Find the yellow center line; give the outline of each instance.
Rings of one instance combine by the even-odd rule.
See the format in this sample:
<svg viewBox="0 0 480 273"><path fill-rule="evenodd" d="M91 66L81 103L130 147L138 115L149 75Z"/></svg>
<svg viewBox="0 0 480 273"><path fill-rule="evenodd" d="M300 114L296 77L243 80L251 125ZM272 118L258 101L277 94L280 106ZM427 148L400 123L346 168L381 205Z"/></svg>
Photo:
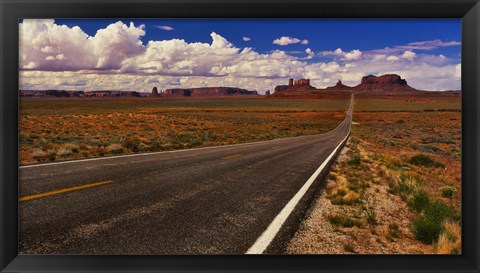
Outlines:
<svg viewBox="0 0 480 273"><path fill-rule="evenodd" d="M237 157L241 155L242 154L236 154L232 155L223 157L223 159L225 159Z"/></svg>
<svg viewBox="0 0 480 273"><path fill-rule="evenodd" d="M54 195L67 192L83 189L102 185L114 182L111 180L107 180L105 181L104 181L88 184L77 186L74 187L61 189L47 192L33 195L25 196L20 198L19 201L25 201L33 199L35 199L47 196Z"/></svg>
<svg viewBox="0 0 480 273"><path fill-rule="evenodd" d="M280 146L276 146L271 148L273 150L275 150L280 148Z"/></svg>

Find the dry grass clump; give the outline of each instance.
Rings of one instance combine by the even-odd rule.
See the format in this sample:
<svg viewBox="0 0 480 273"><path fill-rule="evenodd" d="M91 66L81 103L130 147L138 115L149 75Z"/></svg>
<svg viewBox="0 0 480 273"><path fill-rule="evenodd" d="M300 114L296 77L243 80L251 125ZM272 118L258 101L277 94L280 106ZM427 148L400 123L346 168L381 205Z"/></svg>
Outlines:
<svg viewBox="0 0 480 273"><path fill-rule="evenodd" d="M38 149L34 149L31 154L32 157L38 161L40 161L40 159L45 157L46 156L46 152L42 150Z"/></svg>
<svg viewBox="0 0 480 273"><path fill-rule="evenodd" d="M114 154L118 154L123 153L123 147L122 145L117 143L113 143L106 147L106 150L110 153Z"/></svg>
<svg viewBox="0 0 480 273"><path fill-rule="evenodd" d="M344 176L337 176L336 178L337 184L326 190L329 191L327 198L331 200L332 204L341 205L350 205L358 203L360 199L360 195L356 192L350 189L348 181Z"/></svg>
<svg viewBox="0 0 480 273"><path fill-rule="evenodd" d="M360 228L364 226L364 225L363 221L354 218L344 214L333 214L335 215L330 215L328 218L329 222L334 226L341 227L345 227L349 228L352 227L356 227Z"/></svg>
<svg viewBox="0 0 480 273"><path fill-rule="evenodd" d="M389 241L394 242L395 240L396 239L400 237L401 233L399 226L397 223L392 223L388 225L388 229L386 237Z"/></svg>
<svg viewBox="0 0 480 273"><path fill-rule="evenodd" d="M461 227L458 222L448 221L444 223L444 231L440 235L437 243L436 248L438 254L461 254L461 246L462 242L461 235Z"/></svg>

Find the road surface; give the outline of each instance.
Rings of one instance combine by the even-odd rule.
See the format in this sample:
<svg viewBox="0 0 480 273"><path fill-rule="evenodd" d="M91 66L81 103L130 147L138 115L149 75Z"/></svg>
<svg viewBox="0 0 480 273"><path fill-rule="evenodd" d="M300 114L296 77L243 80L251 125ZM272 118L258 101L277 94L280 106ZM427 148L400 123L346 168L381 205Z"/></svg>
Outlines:
<svg viewBox="0 0 480 273"><path fill-rule="evenodd" d="M344 121L336 129L323 134L253 143L165 152L24 166L19 168L19 205L20 253L30 254L208 254L277 253L281 247L281 237L290 232L301 212L321 185L317 176L329 169L326 160L331 158L350 133L353 95Z"/></svg>

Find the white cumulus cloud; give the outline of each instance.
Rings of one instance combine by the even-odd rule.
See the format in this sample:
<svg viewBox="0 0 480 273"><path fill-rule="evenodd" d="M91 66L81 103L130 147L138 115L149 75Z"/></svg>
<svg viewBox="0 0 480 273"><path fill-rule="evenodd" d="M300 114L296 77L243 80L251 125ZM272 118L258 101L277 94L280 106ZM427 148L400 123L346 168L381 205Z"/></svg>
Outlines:
<svg viewBox="0 0 480 273"><path fill-rule="evenodd" d="M387 57L386 60L389 61L393 61L391 62L395 61L398 61L400 58L397 56L391 55Z"/></svg>
<svg viewBox="0 0 480 273"><path fill-rule="evenodd" d="M315 53L309 48L308 48L304 51L308 54L306 58L307 59L312 59L315 55Z"/></svg>
<svg viewBox="0 0 480 273"><path fill-rule="evenodd" d="M336 56L341 57L342 60L346 60L348 61L353 60L357 60L361 58L362 57L362 53L360 50L356 49L352 50L353 51L347 52L344 51L340 48L335 49L337 50L331 51L324 51L320 53L320 55L327 56Z"/></svg>
<svg viewBox="0 0 480 273"><path fill-rule="evenodd" d="M309 41L305 39L303 40L297 39L299 38L294 38L285 36L281 36L283 37L276 39L271 43L283 46L300 43L303 44L308 44L309 42Z"/></svg>
<svg viewBox="0 0 480 273"><path fill-rule="evenodd" d="M405 51L400 57L404 59L406 59L410 61L414 60L416 56L416 53L411 51Z"/></svg>
<svg viewBox="0 0 480 273"><path fill-rule="evenodd" d="M56 25L53 20L30 20L26 19L19 26L19 47L20 55L19 64L21 69L32 69L58 71L92 69L117 69L121 67L122 62L126 59L143 53L145 49L139 38L145 34L143 25L137 27L132 23L126 25L120 21L110 25L103 29L98 30L95 36L89 36L78 27L74 27L70 28L64 25Z"/></svg>

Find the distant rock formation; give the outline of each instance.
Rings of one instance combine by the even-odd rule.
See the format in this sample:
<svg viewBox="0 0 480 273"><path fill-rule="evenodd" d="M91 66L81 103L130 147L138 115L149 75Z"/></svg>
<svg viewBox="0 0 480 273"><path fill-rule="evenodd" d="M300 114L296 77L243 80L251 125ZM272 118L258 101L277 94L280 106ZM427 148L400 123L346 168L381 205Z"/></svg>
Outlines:
<svg viewBox="0 0 480 273"><path fill-rule="evenodd" d="M361 83L353 88L357 90L373 90L394 91L411 91L416 90L408 85L406 80L401 78L398 74L386 74L378 77L371 75L365 76L361 79Z"/></svg>
<svg viewBox="0 0 480 273"><path fill-rule="evenodd" d="M343 84L340 79L339 81L338 79L338 81L335 86L327 87L326 90L350 90L354 88Z"/></svg>
<svg viewBox="0 0 480 273"><path fill-rule="evenodd" d="M203 87L199 88L184 88L166 89L161 95L168 96L181 96L196 97L217 96L240 95L258 95L257 91L251 91L235 87Z"/></svg>
<svg viewBox="0 0 480 273"><path fill-rule="evenodd" d="M279 93L287 91L294 91L303 90L301 91L312 89L312 90L317 88L310 85L310 79L301 79L295 80L292 78L290 78L288 84L289 85L279 85L275 87L275 93Z"/></svg>
<svg viewBox="0 0 480 273"><path fill-rule="evenodd" d="M267 96L269 96L271 94L270 91L271 90L267 90L265 94Z"/></svg>
<svg viewBox="0 0 480 273"><path fill-rule="evenodd" d="M310 79L298 79L300 80L295 80L294 83L294 87L303 87L307 86L311 87L310 83Z"/></svg>
<svg viewBox="0 0 480 273"><path fill-rule="evenodd" d="M292 86L289 85L279 85L274 88L274 93L277 94L282 92L288 89L290 89L288 88Z"/></svg>
<svg viewBox="0 0 480 273"><path fill-rule="evenodd" d="M151 95L152 97L156 97L160 94L158 94L158 90L157 87L153 87Z"/></svg>
<svg viewBox="0 0 480 273"><path fill-rule="evenodd" d="M376 76L370 75L362 77L361 83L356 86L352 87L345 85L339 80L335 86L327 87L325 90L333 91L338 90L364 91L383 91L387 92L398 91L419 91L414 88L410 87L405 79L402 79L399 75L395 74L386 74L381 76Z"/></svg>

